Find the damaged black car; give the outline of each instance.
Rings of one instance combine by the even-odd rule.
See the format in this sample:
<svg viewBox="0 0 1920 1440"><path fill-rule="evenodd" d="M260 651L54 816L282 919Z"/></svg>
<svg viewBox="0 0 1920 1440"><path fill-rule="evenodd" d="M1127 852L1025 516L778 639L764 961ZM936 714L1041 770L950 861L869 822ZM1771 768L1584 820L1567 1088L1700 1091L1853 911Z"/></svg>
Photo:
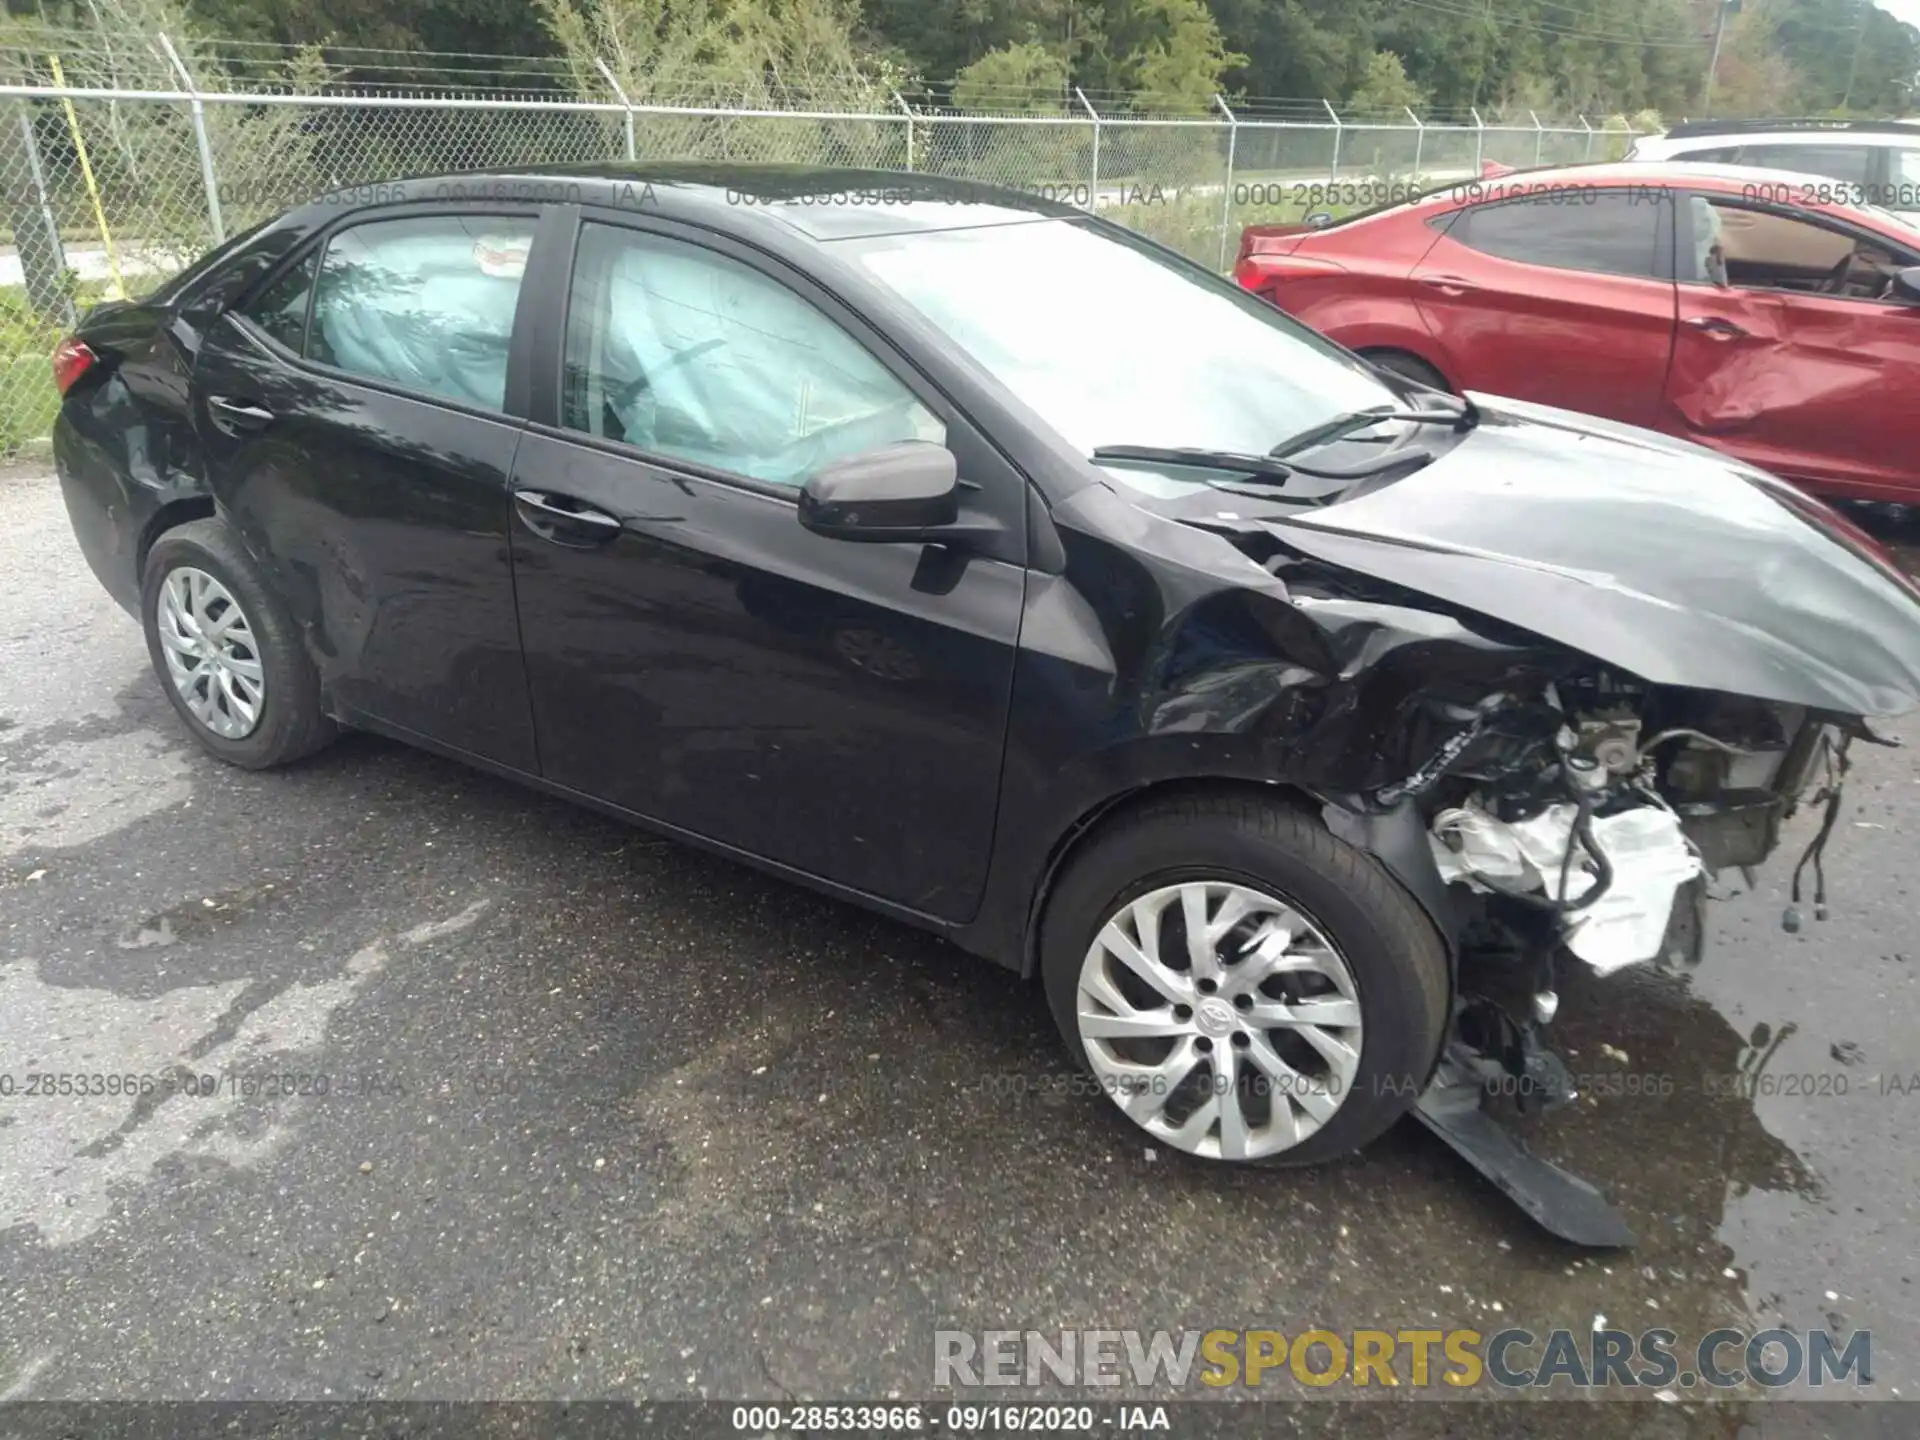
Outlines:
<svg viewBox="0 0 1920 1440"><path fill-rule="evenodd" d="M1796 866L1790 927L1826 904L1821 852L1842 800L1850 747L1877 742L1872 721L1920 706L1920 591L1866 535L1789 485L1701 448L1535 405L1438 393L1376 370L1202 267L1081 211L968 183L856 171L616 166L412 180L315 201L230 243L144 300L99 306L59 349L56 461L77 539L103 585L144 625L156 675L188 731L215 757L252 768L299 760L351 726L426 747L924 926L1041 983L1066 1043L1121 1114L1152 1142L1218 1161L1306 1163L1354 1150L1412 1111L1550 1227L1581 1243L1624 1244L1628 1232L1591 1186L1528 1155L1481 1102L1509 1080L1550 1106L1571 1092L1550 1040L1563 969L1668 965L1692 942L1713 877L1768 863L1796 806L1820 819Z"/></svg>

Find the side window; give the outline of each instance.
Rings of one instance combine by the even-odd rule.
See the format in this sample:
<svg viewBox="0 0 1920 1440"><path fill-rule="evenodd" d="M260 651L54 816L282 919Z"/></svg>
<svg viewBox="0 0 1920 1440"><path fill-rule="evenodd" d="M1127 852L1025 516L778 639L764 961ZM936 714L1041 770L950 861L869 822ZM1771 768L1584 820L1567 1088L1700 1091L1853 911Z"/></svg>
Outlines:
<svg viewBox="0 0 1920 1440"><path fill-rule="evenodd" d="M1740 159L1740 146L1723 146L1717 147L1679 152L1674 155L1675 160L1691 163L1714 164L1737 164Z"/></svg>
<svg viewBox="0 0 1920 1440"><path fill-rule="evenodd" d="M566 330L564 422L569 428L767 482L798 487L814 471L833 459L901 440L944 441L944 425L847 332L785 286L744 264L688 243L591 223L582 228Z"/></svg>
<svg viewBox="0 0 1920 1440"><path fill-rule="evenodd" d="M1500 258L1555 268L1649 278L1661 277L1666 267L1659 262L1658 247L1664 192L1572 190L1559 189L1547 194L1490 203L1465 211L1448 232L1451 239Z"/></svg>
<svg viewBox="0 0 1920 1440"><path fill-rule="evenodd" d="M344 370L495 410L503 407L508 350L518 292L530 252L534 223L530 218L477 215L443 215L365 223L336 233L329 242L317 278L308 357Z"/></svg>
<svg viewBox="0 0 1920 1440"><path fill-rule="evenodd" d="M1871 181L1872 151L1866 146L1761 144L1746 146L1743 155L1743 163L1749 166L1793 171L1863 185Z"/></svg>
<svg viewBox="0 0 1920 1440"><path fill-rule="evenodd" d="M267 286L244 307L243 313L271 337L296 355L303 354L310 298L318 256L316 249Z"/></svg>
<svg viewBox="0 0 1920 1440"><path fill-rule="evenodd" d="M1726 200L1696 195L1690 198L1694 245L1685 279L1744 289L1796 292L1842 298L1881 299L1891 291L1893 277L1907 260L1881 245L1858 241L1849 232L1778 212Z"/></svg>

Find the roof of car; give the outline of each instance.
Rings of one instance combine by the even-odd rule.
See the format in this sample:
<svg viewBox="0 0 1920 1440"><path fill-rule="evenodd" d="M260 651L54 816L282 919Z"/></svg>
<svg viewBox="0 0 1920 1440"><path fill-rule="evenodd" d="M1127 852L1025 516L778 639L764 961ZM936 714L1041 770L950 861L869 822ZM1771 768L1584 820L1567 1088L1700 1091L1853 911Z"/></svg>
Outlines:
<svg viewBox="0 0 1920 1440"><path fill-rule="evenodd" d="M1641 160L1558 166L1510 171L1489 177L1455 182L1463 198L1500 198L1504 192L1516 195L1526 194L1528 186L1679 186L1699 188L1731 188L1753 193L1755 198L1768 198L1762 186L1786 186L1785 195L1816 197L1825 190L1837 193L1846 183L1823 176L1776 168L1683 161Z"/></svg>
<svg viewBox="0 0 1920 1440"><path fill-rule="evenodd" d="M1762 135L1795 140L1837 135L1868 136L1872 135L1920 137L1920 124L1897 120L1844 120L1814 117L1794 118L1692 121L1675 125L1661 138L1672 139L1725 136L1748 137Z"/></svg>
<svg viewBox="0 0 1920 1440"><path fill-rule="evenodd" d="M374 190L377 202L432 199L563 202L652 212L693 222L723 222L726 229L772 228L819 241L1074 217L1086 212L1043 194L922 173L841 167L718 163L602 161L573 165L417 176L376 187L349 187L341 193L351 202L359 191Z"/></svg>

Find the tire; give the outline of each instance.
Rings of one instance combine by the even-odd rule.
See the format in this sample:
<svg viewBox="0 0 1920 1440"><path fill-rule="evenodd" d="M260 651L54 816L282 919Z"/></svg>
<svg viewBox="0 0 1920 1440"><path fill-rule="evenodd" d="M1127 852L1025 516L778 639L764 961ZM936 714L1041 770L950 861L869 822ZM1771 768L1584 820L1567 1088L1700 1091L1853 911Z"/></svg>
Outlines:
<svg viewBox="0 0 1920 1440"><path fill-rule="evenodd" d="M321 711L317 673L284 606L272 595L232 531L219 519L200 519L162 533L150 549L142 572L141 615L151 662L165 694L197 742L217 758L245 769L262 769L285 764L317 751L335 737L338 728ZM203 621L214 627L229 625L217 645L192 630ZM205 609L183 621L168 618L193 609L197 595ZM168 653L178 655L188 680L177 679ZM229 683L224 693L213 677L223 667ZM189 655L179 646L182 637L202 648ZM238 620L231 619L229 605L237 607ZM218 651L217 661L202 651Z"/></svg>
<svg viewBox="0 0 1920 1440"><path fill-rule="evenodd" d="M1362 356L1377 368L1414 383L1442 393L1454 393L1453 388L1439 371L1423 360L1407 352L1393 349L1379 349L1362 352Z"/></svg>
<svg viewBox="0 0 1920 1440"><path fill-rule="evenodd" d="M1049 1006L1071 1053L1148 1138L1210 1159L1305 1165L1359 1149L1413 1106L1437 1059L1449 1015L1448 965L1441 938L1417 903L1374 858L1336 838L1313 816L1271 795L1221 790L1151 800L1098 832L1062 874L1041 919L1040 964ZM1146 926L1138 915L1165 904L1154 928L1176 965L1185 962L1186 993L1188 1018L1105 945L1110 920L1140 949ZM1219 938L1220 982L1196 976L1183 946L1189 891L1198 886L1212 924L1226 923L1229 903L1278 902L1293 918L1256 911ZM1115 992L1162 1029L1184 1026L1181 1036L1113 1039L1083 1034L1083 1008L1093 1024L1135 1024L1111 999ZM1144 1079L1163 1053L1179 1074L1172 1050L1222 1035L1219 1062L1211 1047L1181 1082ZM1202 1131L1192 1132L1229 1077L1247 1140L1231 1145L1224 1097ZM1267 1005L1277 988L1288 1013L1329 1017L1324 1024L1303 1027L1258 1025L1276 1011L1238 1009ZM1282 968L1248 994L1246 987L1276 952ZM1345 1081L1340 1076L1343 1051L1357 1056ZM1334 1021L1357 1010L1358 1032ZM1278 1055L1292 1076L1268 1068ZM1334 965L1313 942L1328 941Z"/></svg>

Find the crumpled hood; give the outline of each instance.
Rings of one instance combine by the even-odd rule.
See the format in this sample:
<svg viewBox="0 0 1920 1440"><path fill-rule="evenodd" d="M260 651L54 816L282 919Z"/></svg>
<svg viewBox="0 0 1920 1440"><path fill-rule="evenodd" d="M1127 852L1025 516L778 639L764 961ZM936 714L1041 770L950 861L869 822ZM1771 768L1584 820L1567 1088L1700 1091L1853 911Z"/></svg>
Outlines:
<svg viewBox="0 0 1920 1440"><path fill-rule="evenodd" d="M1262 520L1278 539L1311 557L1389 581L1532 631L1653 683L1696 687L1861 716L1893 715L1920 707L1920 588L1847 520L1778 479L1696 445L1546 407L1474 395L1482 423L1447 453L1405 479L1330 506Z"/></svg>

